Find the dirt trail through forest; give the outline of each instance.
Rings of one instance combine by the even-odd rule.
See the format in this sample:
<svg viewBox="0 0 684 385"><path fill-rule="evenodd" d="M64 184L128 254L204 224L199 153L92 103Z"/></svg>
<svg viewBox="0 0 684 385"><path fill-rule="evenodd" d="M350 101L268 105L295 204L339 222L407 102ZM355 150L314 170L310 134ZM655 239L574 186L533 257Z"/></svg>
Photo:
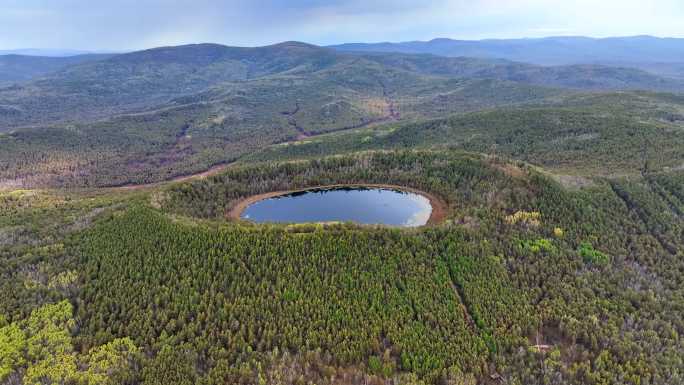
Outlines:
<svg viewBox="0 0 684 385"><path fill-rule="evenodd" d="M157 182L145 184L126 184L128 185L110 187L111 189L126 190L136 190L151 187L156 187L168 183L183 182L197 179L201 179L218 174L234 163L229 162L227 163L222 163L215 165L204 171L198 173L178 176L172 178Z"/></svg>

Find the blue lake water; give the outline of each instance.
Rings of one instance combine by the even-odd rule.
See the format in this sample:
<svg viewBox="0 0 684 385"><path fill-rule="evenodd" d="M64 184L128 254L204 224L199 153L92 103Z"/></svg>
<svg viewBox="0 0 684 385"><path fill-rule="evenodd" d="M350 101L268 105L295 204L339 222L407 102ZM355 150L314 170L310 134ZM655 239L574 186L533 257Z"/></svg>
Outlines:
<svg viewBox="0 0 684 385"><path fill-rule="evenodd" d="M363 224L381 224L393 226L415 227L425 225L431 216L432 207L428 198L418 194L385 188L341 187L337 188L308 190L266 199L251 204L241 213L241 218L259 223L269 222L278 223L343 222L353 222Z"/></svg>

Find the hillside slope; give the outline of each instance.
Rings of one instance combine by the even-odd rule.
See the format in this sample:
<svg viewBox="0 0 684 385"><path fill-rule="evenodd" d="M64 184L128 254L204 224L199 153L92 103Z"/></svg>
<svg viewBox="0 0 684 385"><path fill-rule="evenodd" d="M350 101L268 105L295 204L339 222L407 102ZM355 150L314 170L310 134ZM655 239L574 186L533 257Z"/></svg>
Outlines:
<svg viewBox="0 0 684 385"><path fill-rule="evenodd" d="M525 161L556 173L587 177L599 175L606 176L640 175L640 173L684 168L684 100L670 95L636 92L574 95L547 104L500 108L454 115L444 118L392 124L313 138L296 143L272 146L252 158L272 160L299 158L315 158L328 154L364 150L426 148L450 148L490 154Z"/></svg>
<svg viewBox="0 0 684 385"><path fill-rule="evenodd" d="M0 55L0 86L19 82L23 82L78 64L103 60L111 57L113 55L103 54L89 54L65 57L48 57L17 55Z"/></svg>
<svg viewBox="0 0 684 385"><path fill-rule="evenodd" d="M413 55L385 53L381 54L366 54L362 56L388 66L418 73L450 77L488 79L493 79L518 82L533 85L588 90L650 90L674 92L684 92L684 81L662 77L639 69L624 67L614 67L601 65L585 64L550 66L541 66L505 60L469 58L464 57L452 58L430 55Z"/></svg>
<svg viewBox="0 0 684 385"><path fill-rule="evenodd" d="M305 139L321 134L361 129L392 122L411 122L503 107L557 106L591 98L581 92L603 90L674 87L678 84L638 71L596 66L543 67L500 60L437 57L429 55L379 54L345 54L295 41L266 47L244 48L208 44L160 48L115 56L106 60L74 65L34 81L0 90L0 134L0 158L4 166L0 171L0 186L113 186L154 182L203 171L273 145ZM666 125L679 122L681 97L673 94L666 100L651 100L633 105L634 110L611 111L611 103L603 103L604 112L593 113L584 124L601 126L602 113L628 114L626 128L644 120L664 119ZM486 143L497 135L485 126L493 115L482 115L482 120L469 125L474 136L481 129ZM431 138L416 130L412 140L427 142ZM517 119L516 129L526 130L531 122ZM632 94L609 95L619 104L622 95L633 101ZM453 135L447 134L443 143L457 141ZM572 119L578 112L572 111L562 119Z"/></svg>

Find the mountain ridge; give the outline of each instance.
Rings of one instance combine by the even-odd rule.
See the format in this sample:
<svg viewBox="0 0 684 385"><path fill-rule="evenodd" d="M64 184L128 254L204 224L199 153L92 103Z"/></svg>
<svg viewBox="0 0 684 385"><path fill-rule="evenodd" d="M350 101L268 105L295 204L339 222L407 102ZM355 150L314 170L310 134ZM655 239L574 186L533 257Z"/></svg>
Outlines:
<svg viewBox="0 0 684 385"><path fill-rule="evenodd" d="M525 85L585 90L603 90L638 89L673 92L684 91L684 82L662 78L638 70L586 65L582 66L550 67L491 59L452 58L429 55L350 53L298 42L285 42L262 47L231 47L218 44L198 44L157 48L117 55L87 62L77 63L12 87L0 88L0 126L7 128L73 119L81 110L84 116L95 118L123 112L133 112L150 107L166 105L174 100L199 94L243 87L240 83L259 79L279 87L278 82L311 82L314 78L329 85L355 91L380 88L381 82L397 90L413 88L419 84L431 84L440 79L491 79L516 82Z"/></svg>
<svg viewBox="0 0 684 385"><path fill-rule="evenodd" d="M510 39L461 40L446 38L437 38L427 41L388 42L372 43L349 43L327 46L342 51L362 51L416 53L428 53L444 56L456 57L460 56L490 58L500 58L542 65L550 65L606 63L610 61L635 62L654 62L677 63L684 62L684 38L663 38L648 36L593 38L579 36L557 37Z"/></svg>

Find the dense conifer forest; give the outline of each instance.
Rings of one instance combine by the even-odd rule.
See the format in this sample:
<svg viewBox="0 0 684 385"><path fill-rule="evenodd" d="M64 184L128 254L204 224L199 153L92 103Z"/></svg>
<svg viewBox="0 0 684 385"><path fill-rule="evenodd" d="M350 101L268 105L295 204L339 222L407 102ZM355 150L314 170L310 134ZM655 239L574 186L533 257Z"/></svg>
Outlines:
<svg viewBox="0 0 684 385"><path fill-rule="evenodd" d="M305 161L260 163L232 167L216 176L166 187L112 194L97 190L72 192L18 191L2 194L0 337L0 377L4 383L221 384L339 384L348 383L467 384L499 382L525 384L669 384L682 382L682 304L684 176L680 171L646 174L643 178L593 179L590 187L569 189L532 167L494 157L453 151L370 152ZM334 183L392 183L420 189L443 199L449 207L445 223L411 230L349 224L271 225L226 222L225 213L241 198L264 192Z"/></svg>

